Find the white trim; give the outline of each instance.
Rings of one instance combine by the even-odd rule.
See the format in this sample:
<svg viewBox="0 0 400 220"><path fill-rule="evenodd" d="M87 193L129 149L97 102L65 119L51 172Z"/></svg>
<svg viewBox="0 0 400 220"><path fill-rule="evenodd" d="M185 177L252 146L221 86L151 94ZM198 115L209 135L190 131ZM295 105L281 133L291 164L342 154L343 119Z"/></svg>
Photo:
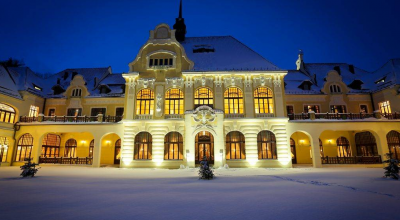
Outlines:
<svg viewBox="0 0 400 220"><path fill-rule="evenodd" d="M56 107L51 107L47 109L47 116L51 116L49 115L48 114L51 109L54 109L54 115L56 115Z"/></svg>

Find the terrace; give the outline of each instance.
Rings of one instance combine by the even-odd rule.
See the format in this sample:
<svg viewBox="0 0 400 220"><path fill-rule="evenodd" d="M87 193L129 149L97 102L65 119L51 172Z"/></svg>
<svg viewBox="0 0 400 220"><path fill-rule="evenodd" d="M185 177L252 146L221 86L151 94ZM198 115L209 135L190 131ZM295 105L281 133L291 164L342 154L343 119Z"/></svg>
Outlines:
<svg viewBox="0 0 400 220"><path fill-rule="evenodd" d="M320 119L327 120L359 120L380 119L395 120L399 120L400 118L400 113L395 112L393 113L382 113L378 112L372 113L316 113L311 112L307 113L289 114L288 113L289 120L316 120Z"/></svg>

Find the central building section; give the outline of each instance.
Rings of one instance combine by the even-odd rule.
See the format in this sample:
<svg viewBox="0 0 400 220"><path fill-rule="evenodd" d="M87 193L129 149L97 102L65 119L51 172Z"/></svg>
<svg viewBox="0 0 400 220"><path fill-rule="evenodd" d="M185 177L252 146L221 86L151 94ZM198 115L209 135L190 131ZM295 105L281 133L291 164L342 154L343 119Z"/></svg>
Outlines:
<svg viewBox="0 0 400 220"><path fill-rule="evenodd" d="M167 24L159 24L150 34L148 41L142 46L136 58L129 65L130 72L122 76L126 79L125 109L126 109L123 122L124 134L121 157L121 167L154 167L177 168L181 165L194 167L205 157L217 167L227 164L232 167L264 166L269 167L291 167L291 157L286 134L287 120L284 105L284 89L283 78L287 71L283 71L253 51L231 36L213 37L187 37L179 42L176 38L175 30L171 30Z"/></svg>

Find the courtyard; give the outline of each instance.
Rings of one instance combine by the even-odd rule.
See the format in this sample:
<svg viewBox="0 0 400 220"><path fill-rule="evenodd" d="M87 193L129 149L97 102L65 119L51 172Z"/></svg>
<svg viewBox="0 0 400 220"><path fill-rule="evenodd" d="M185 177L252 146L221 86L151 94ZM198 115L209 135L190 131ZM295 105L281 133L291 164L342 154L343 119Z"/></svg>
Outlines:
<svg viewBox="0 0 400 220"><path fill-rule="evenodd" d="M400 194L400 181L382 178L383 168L335 167L318 169L309 167L289 168L246 168L214 169L216 178L212 180L198 180L197 169L131 169L104 167L96 168L80 166L44 165L34 178L19 178L19 167L0 167L0 219L160 219L395 219L399 217L398 209Z"/></svg>

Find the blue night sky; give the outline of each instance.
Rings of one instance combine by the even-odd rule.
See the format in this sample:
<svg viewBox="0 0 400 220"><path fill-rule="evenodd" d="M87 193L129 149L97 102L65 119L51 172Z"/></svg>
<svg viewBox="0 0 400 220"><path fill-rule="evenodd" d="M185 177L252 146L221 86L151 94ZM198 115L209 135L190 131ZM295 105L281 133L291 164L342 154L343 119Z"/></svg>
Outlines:
<svg viewBox="0 0 400 220"><path fill-rule="evenodd" d="M346 62L369 71L377 69L390 59L400 57L400 25L399 0L370 1L372 0L354 1L337 0L332 1L290 0L292 1L272 0L183 0L183 14L187 27L187 36L210 36L231 35L283 69L294 69L299 48L304 50L306 62ZM2 8L0 15L1 22L0 35L0 60L10 57L23 60L34 71L41 73L55 73L67 68L96 67L112 66L114 73L128 72L128 63L134 59L140 48L147 40L150 30L160 23L167 23L172 27L178 14L179 0L129 0L124 1L94 0L44 1L0 0Z"/></svg>

